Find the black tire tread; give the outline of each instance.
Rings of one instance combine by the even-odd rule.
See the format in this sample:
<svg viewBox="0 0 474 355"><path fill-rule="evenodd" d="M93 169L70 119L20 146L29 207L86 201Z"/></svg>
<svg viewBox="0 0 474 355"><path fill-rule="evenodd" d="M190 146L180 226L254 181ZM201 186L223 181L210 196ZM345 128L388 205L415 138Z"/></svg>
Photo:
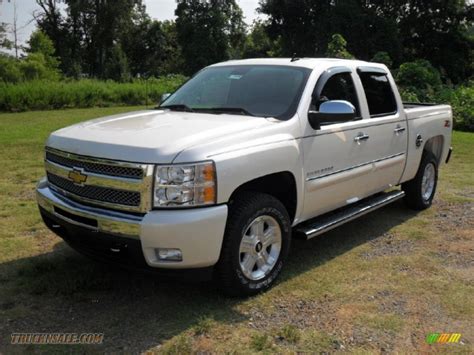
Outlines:
<svg viewBox="0 0 474 355"><path fill-rule="evenodd" d="M411 180L402 184L402 189L405 193L405 197L404 200L407 206L412 209L418 211L424 210L430 207L432 203L432 200L436 192L438 173L438 166L436 157L432 153L428 151L424 151L416 176ZM436 177L435 186L432 197L428 202L423 200L421 193L421 183L426 165L430 163L434 163L436 173Z"/></svg>
<svg viewBox="0 0 474 355"><path fill-rule="evenodd" d="M266 206L270 206L278 210L283 213L286 220L290 225L290 219L287 211L283 204L277 199L270 195L257 192L247 191L239 194L230 205L224 239L222 247L219 261L216 266L216 279L218 288L227 296L236 297L244 295L249 296L264 290L253 292L243 289L241 285L235 281L235 275L231 267L232 263L232 243L230 239L234 233L239 232L242 228L237 217ZM290 233L288 243L291 238L291 225L289 229Z"/></svg>

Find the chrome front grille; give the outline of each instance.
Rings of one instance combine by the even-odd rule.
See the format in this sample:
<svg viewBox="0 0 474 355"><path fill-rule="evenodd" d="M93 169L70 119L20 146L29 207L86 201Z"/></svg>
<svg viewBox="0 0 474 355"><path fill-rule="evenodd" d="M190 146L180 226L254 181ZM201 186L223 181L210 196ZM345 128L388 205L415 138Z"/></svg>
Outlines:
<svg viewBox="0 0 474 355"><path fill-rule="evenodd" d="M115 165L111 165L86 161L82 161L69 158L65 156L46 151L46 160L66 167L75 168L81 168L89 172L98 174L128 178L137 179L143 179L143 169Z"/></svg>
<svg viewBox="0 0 474 355"><path fill-rule="evenodd" d="M82 156L57 150L50 148L46 148L45 161L48 183L53 190L71 199L84 203L117 210L144 213L151 209L152 182L154 167L149 164L139 164L117 161ZM79 174L85 181L78 181L74 179L74 174Z"/></svg>
<svg viewBox="0 0 474 355"><path fill-rule="evenodd" d="M89 185L81 186L75 184L69 180L53 174L47 173L48 182L61 189L78 196L92 200L114 204L139 207L140 205L140 193L138 192L120 190L95 186L87 186Z"/></svg>

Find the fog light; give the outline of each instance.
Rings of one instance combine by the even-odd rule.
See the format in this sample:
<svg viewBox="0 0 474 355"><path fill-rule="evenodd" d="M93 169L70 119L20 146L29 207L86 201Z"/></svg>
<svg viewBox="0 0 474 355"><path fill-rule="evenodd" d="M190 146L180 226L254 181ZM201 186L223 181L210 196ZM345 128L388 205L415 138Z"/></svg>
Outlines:
<svg viewBox="0 0 474 355"><path fill-rule="evenodd" d="M161 248L159 249L155 249L156 254L159 260L162 261L182 261L182 253L180 249L171 249Z"/></svg>

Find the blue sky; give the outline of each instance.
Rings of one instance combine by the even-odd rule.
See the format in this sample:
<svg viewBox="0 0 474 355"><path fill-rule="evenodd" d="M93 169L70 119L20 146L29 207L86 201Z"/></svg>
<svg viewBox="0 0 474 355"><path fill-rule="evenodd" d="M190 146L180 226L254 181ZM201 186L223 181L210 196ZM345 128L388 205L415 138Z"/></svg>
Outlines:
<svg viewBox="0 0 474 355"><path fill-rule="evenodd" d="M28 39L31 33L35 29L35 24L32 20L34 12L39 10L35 0L16 0L19 34L19 40L22 44ZM151 17L159 20L172 19L174 18L174 12L176 5L176 0L145 0L147 7L147 11ZM258 6L258 0L236 0L243 10L246 22L249 24L259 16L255 11ZM0 0L0 22L11 23L13 22L13 0Z"/></svg>

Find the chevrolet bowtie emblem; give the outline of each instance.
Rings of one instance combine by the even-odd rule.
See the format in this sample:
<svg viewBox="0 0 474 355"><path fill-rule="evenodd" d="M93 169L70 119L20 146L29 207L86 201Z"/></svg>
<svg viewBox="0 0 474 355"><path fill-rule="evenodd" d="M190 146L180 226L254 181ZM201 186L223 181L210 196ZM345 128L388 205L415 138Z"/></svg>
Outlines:
<svg viewBox="0 0 474 355"><path fill-rule="evenodd" d="M87 179L87 175L85 175L82 171L77 169L73 169L73 170L69 172L68 177L74 184L81 185L81 186L85 183Z"/></svg>

